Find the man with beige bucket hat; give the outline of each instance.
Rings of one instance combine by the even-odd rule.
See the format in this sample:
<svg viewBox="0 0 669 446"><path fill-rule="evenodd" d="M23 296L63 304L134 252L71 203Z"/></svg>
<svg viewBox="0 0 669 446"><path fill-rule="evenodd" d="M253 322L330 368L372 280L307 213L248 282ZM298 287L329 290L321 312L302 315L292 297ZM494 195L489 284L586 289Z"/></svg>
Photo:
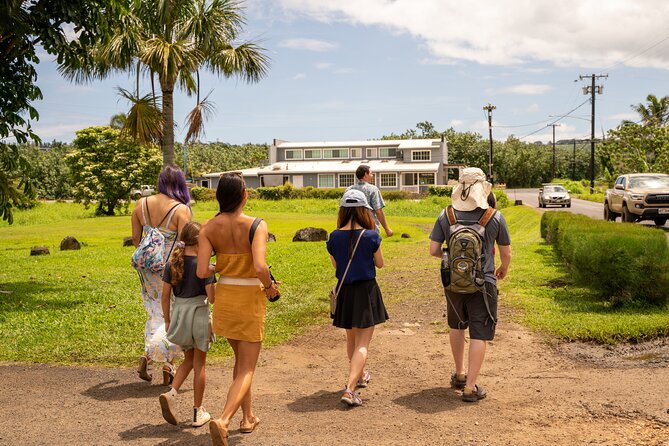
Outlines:
<svg viewBox="0 0 669 446"><path fill-rule="evenodd" d="M462 400L468 402L474 402L486 398L486 391L476 383L484 360L487 341L493 340L497 321L497 305L498 295L496 283L497 279L504 279L507 274L511 258L510 236L506 222L501 213L489 207L487 199L492 187L482 170L478 168L466 168L462 170L457 186L452 191L452 205L442 211L436 221L430 236L430 255L440 258L444 255L442 244L455 241L457 232L468 232L472 241L476 236L481 243L477 274L470 277L477 277L466 290L455 289L444 282L447 305L447 316L449 328L449 339L456 370L451 376L451 387L463 390ZM464 361L465 329L469 329L470 342L467 369ZM501 264L495 271L494 250L495 241L499 248ZM454 247L449 247L445 252L453 251Z"/></svg>

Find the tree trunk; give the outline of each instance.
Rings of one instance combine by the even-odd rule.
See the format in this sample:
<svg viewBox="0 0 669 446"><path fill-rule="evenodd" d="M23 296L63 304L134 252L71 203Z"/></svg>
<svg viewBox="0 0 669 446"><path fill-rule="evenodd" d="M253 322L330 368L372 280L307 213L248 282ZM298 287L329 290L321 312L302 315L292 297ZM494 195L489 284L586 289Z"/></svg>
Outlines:
<svg viewBox="0 0 669 446"><path fill-rule="evenodd" d="M161 143L161 148L163 156L163 167L170 166L175 166L174 137L174 121L173 98L173 93L174 85L164 86L161 80L162 100L163 132Z"/></svg>

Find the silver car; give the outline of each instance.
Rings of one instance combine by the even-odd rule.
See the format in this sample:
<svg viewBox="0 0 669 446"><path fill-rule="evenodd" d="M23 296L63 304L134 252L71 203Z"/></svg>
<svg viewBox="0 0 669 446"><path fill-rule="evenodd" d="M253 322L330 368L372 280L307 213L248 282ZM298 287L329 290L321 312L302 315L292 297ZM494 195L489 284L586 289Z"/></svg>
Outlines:
<svg viewBox="0 0 669 446"><path fill-rule="evenodd" d="M545 208L549 205L554 205L564 207L571 207L571 198L568 191L562 185L552 185L545 185L539 189L539 194L538 199L539 207Z"/></svg>

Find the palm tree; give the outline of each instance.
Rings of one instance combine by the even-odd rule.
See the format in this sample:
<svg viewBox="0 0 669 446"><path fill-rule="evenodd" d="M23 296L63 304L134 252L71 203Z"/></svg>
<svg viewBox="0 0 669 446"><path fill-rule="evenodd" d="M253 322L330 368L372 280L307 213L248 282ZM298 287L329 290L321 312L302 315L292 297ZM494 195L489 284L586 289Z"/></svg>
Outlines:
<svg viewBox="0 0 669 446"><path fill-rule="evenodd" d="M110 118L110 121L109 126L116 129L123 129L127 121L127 115L124 113L119 113L114 115Z"/></svg>
<svg viewBox="0 0 669 446"><path fill-rule="evenodd" d="M204 69L227 78L236 76L250 83L258 81L268 73L269 61L264 49L252 42L235 43L245 23L241 8L234 0L145 0L131 3L128 15L121 17L112 38L94 48L91 63L81 60L58 67L64 76L78 83L104 78L114 72L129 71L136 73L137 83L134 95L122 89L121 94L133 104L124 128L127 132L142 140L160 140L164 166L175 165L173 93L177 87L190 95L197 93L197 103L194 111L190 113L189 136L201 134L201 127L211 104L199 98L199 71ZM155 92L142 96L139 91L139 79L141 74L149 75L152 85L157 75L162 95L159 104Z"/></svg>
<svg viewBox="0 0 669 446"><path fill-rule="evenodd" d="M669 124L669 95L659 99L654 94L649 94L646 99L647 101L647 105L640 103L636 105L631 105L632 109L640 115L643 125L646 126L651 125L663 127Z"/></svg>

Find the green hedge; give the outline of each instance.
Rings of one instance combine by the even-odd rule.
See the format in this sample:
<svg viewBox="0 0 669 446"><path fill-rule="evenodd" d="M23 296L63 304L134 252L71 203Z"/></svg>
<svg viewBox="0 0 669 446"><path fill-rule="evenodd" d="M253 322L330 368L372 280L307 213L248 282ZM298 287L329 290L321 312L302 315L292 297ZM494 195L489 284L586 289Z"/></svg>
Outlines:
<svg viewBox="0 0 669 446"><path fill-rule="evenodd" d="M302 188L295 188L291 183L287 183L282 186L272 187L260 187L254 190L258 198L269 200L294 199L310 198L319 199L340 199L345 191L345 188L316 188L309 186ZM381 191L382 197L389 201L413 198L412 194L405 191L393 190L391 191Z"/></svg>
<svg viewBox="0 0 669 446"><path fill-rule="evenodd" d="M540 229L542 237L554 246L555 250L566 263L576 283L591 286L600 291L601 296L616 304L627 302L640 301L663 306L669 297L669 250L665 233L656 229L635 225L593 220L585 216L555 211L543 213Z"/></svg>
<svg viewBox="0 0 669 446"><path fill-rule="evenodd" d="M453 186L449 186L446 185L442 186L429 186L428 189L428 196L451 197L452 195Z"/></svg>
<svg viewBox="0 0 669 446"><path fill-rule="evenodd" d="M192 188L191 187L190 192L191 198L197 202L202 201L211 201L216 199L216 191L213 189L202 187L196 186Z"/></svg>

